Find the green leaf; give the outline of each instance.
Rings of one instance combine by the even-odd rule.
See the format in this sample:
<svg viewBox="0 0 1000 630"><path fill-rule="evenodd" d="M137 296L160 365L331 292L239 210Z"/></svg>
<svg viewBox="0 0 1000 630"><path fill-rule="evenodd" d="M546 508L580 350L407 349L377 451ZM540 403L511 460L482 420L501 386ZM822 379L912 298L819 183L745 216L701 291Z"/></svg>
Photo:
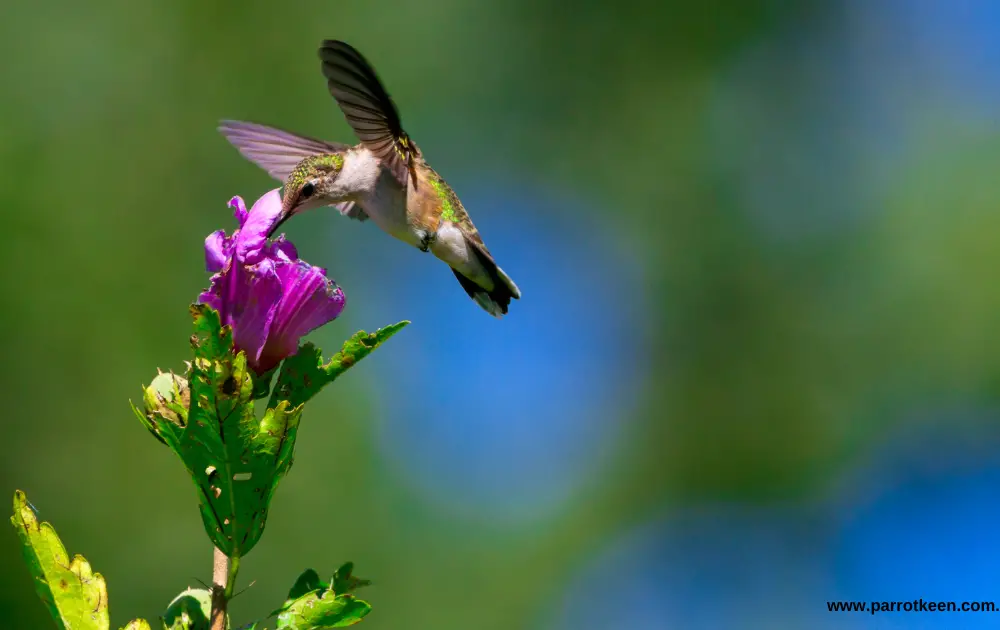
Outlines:
<svg viewBox="0 0 1000 630"><path fill-rule="evenodd" d="M142 619L136 619L128 623L122 630L152 630L150 624L146 620Z"/></svg>
<svg viewBox="0 0 1000 630"><path fill-rule="evenodd" d="M303 344L295 355L284 360L267 407L275 408L280 400L287 400L290 408L294 408L312 398L324 387L342 374L407 325L410 321L403 321L380 329L373 333L357 332L343 344L342 350L333 356L328 363L323 364L321 351L310 343Z"/></svg>
<svg viewBox="0 0 1000 630"><path fill-rule="evenodd" d="M371 611L369 603L356 599L352 594L338 595L327 589L327 591L313 591L295 600L278 615L276 630L290 629L303 630L322 630L349 626L359 622Z"/></svg>
<svg viewBox="0 0 1000 630"><path fill-rule="evenodd" d="M33 577L37 593L48 608L59 627L68 630L109 629L108 597L105 579L98 573L94 573L89 563L79 554L70 561L67 551L52 526L46 522L39 523L33 508L29 505L24 493L19 490L14 494L12 523L21 539L23 556Z"/></svg>
<svg viewBox="0 0 1000 630"><path fill-rule="evenodd" d="M344 594L352 592L360 588L371 585L371 581L359 578L352 575L353 567L353 562L347 562L339 568L334 574L332 582L333 591L339 594Z"/></svg>
<svg viewBox="0 0 1000 630"><path fill-rule="evenodd" d="M267 410L262 420L256 419L253 401L254 379L243 352L234 354L231 328L221 326L218 313L205 305L193 305L192 310L196 333L191 340L194 356L187 379L171 374L160 374L144 392L144 413L133 407L142 422L180 457L198 489L203 525L214 545L230 557L241 557L253 548L262 535L271 499L280 480L290 468L301 407L293 409L286 402Z"/></svg>
<svg viewBox="0 0 1000 630"><path fill-rule="evenodd" d="M307 569L298 577L294 585L290 590L285 605L290 605L292 601L314 590L320 589L324 590L329 587L321 581L317 572L312 569Z"/></svg>
<svg viewBox="0 0 1000 630"><path fill-rule="evenodd" d="M371 606L366 602L355 598L348 591L370 583L366 580L362 580L352 577L353 563L347 562L335 572L332 583L323 582L314 569L308 569L301 574L289 592L288 597L282 607L273 612L270 616L278 615L277 629L321 629L351 626L358 622L371 611ZM344 590L336 590L337 583Z"/></svg>
<svg viewBox="0 0 1000 630"><path fill-rule="evenodd" d="M212 606L210 590L204 589L197 589L189 588L178 595L168 606L163 617L164 627L168 630L209 630Z"/></svg>
<svg viewBox="0 0 1000 630"><path fill-rule="evenodd" d="M196 328L191 340L195 356L185 377L160 373L144 391L144 410L132 407L141 423L180 457L198 489L204 527L213 544L231 558L244 556L255 546L263 532L271 499L281 479L289 471L303 403L410 322L401 322L369 334L362 331L355 334L327 364L323 365L320 351L311 344L303 344L296 355L284 360L263 419L257 420L253 400L266 396L272 373L256 377L248 367L245 353L234 353L231 328L220 324L219 314L204 304L190 307Z"/></svg>
<svg viewBox="0 0 1000 630"><path fill-rule="evenodd" d="M271 384L273 377L277 370L277 366L267 372L254 378L254 382L253 399L256 400L266 398L270 393Z"/></svg>

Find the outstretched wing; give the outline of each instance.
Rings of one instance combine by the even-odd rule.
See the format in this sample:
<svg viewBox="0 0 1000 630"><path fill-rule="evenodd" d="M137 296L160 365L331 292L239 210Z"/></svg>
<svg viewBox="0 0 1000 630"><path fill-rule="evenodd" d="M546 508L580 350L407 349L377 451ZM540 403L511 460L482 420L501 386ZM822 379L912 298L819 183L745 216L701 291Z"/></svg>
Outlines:
<svg viewBox="0 0 1000 630"><path fill-rule="evenodd" d="M319 56L322 61L322 72L327 79L329 92L336 100L350 125L364 146L373 152L396 177L405 188L408 175L417 183L412 162L421 153L402 128L400 118L394 103L382 85L373 68L357 50L344 42L333 40L324 40L319 50Z"/></svg>
<svg viewBox="0 0 1000 630"><path fill-rule="evenodd" d="M243 156L263 169L274 178L284 182L300 161L308 157L347 150L349 145L318 140L273 127L241 121L222 120L218 129L240 152Z"/></svg>
<svg viewBox="0 0 1000 630"><path fill-rule="evenodd" d="M312 156L344 151L350 148L348 144L332 143L304 136L280 129L250 122L223 120L218 128L225 138L238 149L243 156L263 169L272 177L283 183L301 160ZM354 202L345 202L334 205L343 216L363 221L368 217Z"/></svg>

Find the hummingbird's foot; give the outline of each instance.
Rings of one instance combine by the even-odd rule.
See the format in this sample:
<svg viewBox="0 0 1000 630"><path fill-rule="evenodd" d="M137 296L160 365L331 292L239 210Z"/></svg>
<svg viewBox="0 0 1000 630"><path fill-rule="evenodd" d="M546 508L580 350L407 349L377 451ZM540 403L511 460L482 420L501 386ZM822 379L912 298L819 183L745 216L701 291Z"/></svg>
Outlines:
<svg viewBox="0 0 1000 630"><path fill-rule="evenodd" d="M435 233L425 233L421 240L421 244L417 247L423 252L428 252L430 247L436 239L438 233L434 232Z"/></svg>

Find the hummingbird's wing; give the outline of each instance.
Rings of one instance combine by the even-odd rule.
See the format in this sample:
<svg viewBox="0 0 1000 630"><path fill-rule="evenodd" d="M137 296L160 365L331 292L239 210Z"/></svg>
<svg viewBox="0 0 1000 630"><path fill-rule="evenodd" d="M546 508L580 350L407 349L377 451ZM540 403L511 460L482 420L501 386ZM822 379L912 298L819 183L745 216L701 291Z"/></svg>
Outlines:
<svg viewBox="0 0 1000 630"><path fill-rule="evenodd" d="M266 171L273 177L283 182L303 159L313 156L346 151L351 146L344 144L326 142L273 127L241 121L222 120L218 129L245 157Z"/></svg>
<svg viewBox="0 0 1000 630"><path fill-rule="evenodd" d="M230 143L234 145L244 157L266 171L269 175L283 183L299 163L304 159L312 156L346 151L350 145L323 141L280 129L254 123L230 120L221 120L218 129ZM334 205L342 215L362 221L367 220L367 215L353 202L343 202Z"/></svg>
<svg viewBox="0 0 1000 630"><path fill-rule="evenodd" d="M408 176L412 177L416 185L416 176L413 170L413 159L420 156L419 150L402 128L400 118L394 103L382 85L373 68L357 50L342 41L325 40L319 50L323 74L327 79L329 91L338 103L348 122L364 146L370 150L396 177L405 189Z"/></svg>

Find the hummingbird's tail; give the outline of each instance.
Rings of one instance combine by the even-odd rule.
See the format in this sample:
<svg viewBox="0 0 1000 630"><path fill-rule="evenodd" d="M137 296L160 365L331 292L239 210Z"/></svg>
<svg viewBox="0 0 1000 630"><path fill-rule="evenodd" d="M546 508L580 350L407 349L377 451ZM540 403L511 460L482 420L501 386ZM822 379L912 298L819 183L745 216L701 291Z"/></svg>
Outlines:
<svg viewBox="0 0 1000 630"><path fill-rule="evenodd" d="M507 314L511 299L520 299L521 295L517 286L503 270L496 265L492 258L480 256L480 259L493 282L494 288L489 292L453 268L453 272L466 293L478 303L482 308L495 317L500 317Z"/></svg>

